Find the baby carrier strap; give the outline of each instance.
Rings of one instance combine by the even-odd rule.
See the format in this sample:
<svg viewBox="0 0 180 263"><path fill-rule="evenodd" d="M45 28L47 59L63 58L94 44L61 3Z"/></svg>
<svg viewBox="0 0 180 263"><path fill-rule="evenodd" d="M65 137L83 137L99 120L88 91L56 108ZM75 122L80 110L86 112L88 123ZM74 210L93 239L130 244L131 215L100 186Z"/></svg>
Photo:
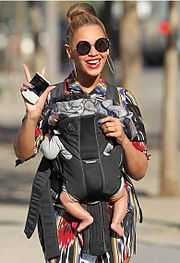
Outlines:
<svg viewBox="0 0 180 263"><path fill-rule="evenodd" d="M61 82L56 84L56 88L54 88L51 92L50 99L49 104L50 102L50 105L56 102L58 99L63 98L64 94L64 82Z"/></svg>
<svg viewBox="0 0 180 263"><path fill-rule="evenodd" d="M89 226L88 228L83 231L83 244L82 253L85 254L93 255L97 256L101 256L107 252L111 252L112 251L111 240L110 236L111 236L109 225L110 224L108 207L106 202L102 201L94 204L87 204L87 211L92 215L94 219L94 223Z"/></svg>
<svg viewBox="0 0 180 263"><path fill-rule="evenodd" d="M44 247L46 259L48 259L59 256L59 250L56 232L56 224L53 211L53 205L51 196L50 191L50 181L49 181L51 173L51 166L49 161L43 157L41 161L34 179L32 187L32 191L28 214L26 222L24 231L28 239L31 237L35 229L38 220L40 219L42 226L43 234L42 232L44 243Z"/></svg>
<svg viewBox="0 0 180 263"><path fill-rule="evenodd" d="M33 182L32 187L32 191L29 209L26 223L24 232L29 239L33 233L35 229L38 218L39 212L39 206L42 194L42 189L44 189L44 185L45 185L50 175L50 173L47 159L43 158L41 161L35 176Z"/></svg>

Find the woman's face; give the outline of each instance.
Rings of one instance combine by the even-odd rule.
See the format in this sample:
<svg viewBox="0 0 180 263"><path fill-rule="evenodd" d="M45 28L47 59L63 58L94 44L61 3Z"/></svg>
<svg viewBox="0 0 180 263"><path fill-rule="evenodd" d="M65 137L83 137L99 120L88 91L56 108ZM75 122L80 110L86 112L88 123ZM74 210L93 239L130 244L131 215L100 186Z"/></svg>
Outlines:
<svg viewBox="0 0 180 263"><path fill-rule="evenodd" d="M104 52L100 52L95 48L95 44L97 40L102 38L106 38L106 37L103 31L100 26L96 25L86 25L88 26L83 26L76 31L75 32L73 36L72 42L70 46L67 51L70 58L71 57L75 62L76 68L79 74L84 74L94 77L96 77L101 74L107 58L107 56L109 53L109 48L105 51ZM90 48L89 52L84 52L88 54L83 55L78 53L77 45L83 43L80 41L85 41L89 43L90 44ZM101 46L102 43L100 41L99 45Z"/></svg>

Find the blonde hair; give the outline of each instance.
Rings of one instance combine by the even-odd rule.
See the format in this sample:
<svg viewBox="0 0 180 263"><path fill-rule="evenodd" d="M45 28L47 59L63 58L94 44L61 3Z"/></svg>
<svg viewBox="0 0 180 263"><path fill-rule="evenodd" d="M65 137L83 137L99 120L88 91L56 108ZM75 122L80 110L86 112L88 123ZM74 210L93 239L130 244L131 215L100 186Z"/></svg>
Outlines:
<svg viewBox="0 0 180 263"><path fill-rule="evenodd" d="M96 25L100 26L106 37L107 35L107 33L105 28L103 24L100 19L96 16L96 12L94 8L90 5L87 3L79 3L71 6L68 11L66 16L69 24L66 35L67 43L70 43L76 30L77 30L81 27L87 25Z"/></svg>

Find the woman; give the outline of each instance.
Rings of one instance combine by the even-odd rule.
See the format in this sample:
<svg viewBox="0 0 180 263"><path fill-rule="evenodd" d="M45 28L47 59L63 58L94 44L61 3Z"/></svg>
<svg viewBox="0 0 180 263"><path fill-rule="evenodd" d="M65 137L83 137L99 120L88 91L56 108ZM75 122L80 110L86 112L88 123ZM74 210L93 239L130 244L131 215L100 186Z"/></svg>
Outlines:
<svg viewBox="0 0 180 263"><path fill-rule="evenodd" d="M42 207L46 204L47 198L47 194L41 194L42 204L38 211L41 215L39 219L39 226L40 238L47 262L79 262L79 254L83 257L82 262L95 262L96 255L98 262L129 262L131 255L134 251L134 241L135 237L133 221L133 216L136 216L136 210L132 201L133 188L126 174L137 181L144 177L147 168L146 137L140 113L137 105L133 97L124 88L117 88L118 96L126 109L133 116L130 120L132 129L135 128L135 136L131 136L133 131L126 131L126 124L122 124L119 118L111 116L107 116L101 120L101 128L106 138L109 138L122 147L125 158L123 169L128 192L129 192L129 200L127 217L124 221L124 238L119 238L110 234L109 228L101 232L107 236L100 237L105 244L103 252L101 252L101 243L97 252L98 245L96 235L93 236L95 244L91 243L94 248L90 249L89 240L86 233L83 237L75 234L77 227L77 222L75 222L63 212L59 204L55 204L55 209L58 231L58 243L60 250L60 256L55 249L49 244L52 237L49 232L45 232L42 226L47 216L43 216ZM98 98L101 102L105 98L108 85L101 75L105 64L109 58L109 42L105 28L101 21L96 17L94 9L88 4L79 3L71 7L68 12L68 16L69 26L67 32L67 41L65 46L68 57L73 65L74 71L63 81L63 92L69 94L93 97ZM42 113L46 116L48 106L52 102L51 98L59 86L50 86L43 93L36 104L32 105L25 100L26 114L16 139L15 146L16 156L23 161L35 155L38 149L39 138L43 134L37 135L37 125L41 124L40 120ZM107 204L103 202L99 204L95 204L95 213L101 208L99 219L102 217L106 221ZM27 66L23 65L27 82L23 84L21 91L32 87L29 83L31 78ZM50 166L47 161L45 165L39 168L39 173L51 170ZM111 243L108 249L108 241L111 235ZM31 236L32 232L26 231L27 236ZM87 205L87 209L94 209L94 208ZM53 208L50 205L47 213ZM101 230L95 232L99 236ZM46 102L45 111L42 110ZM104 226L109 224L104 221ZM49 190L47 181L46 183L47 189ZM94 230L87 233L92 234ZM35 229L31 224L30 228ZM51 251L49 255L47 251ZM82 248L83 254L81 253Z"/></svg>

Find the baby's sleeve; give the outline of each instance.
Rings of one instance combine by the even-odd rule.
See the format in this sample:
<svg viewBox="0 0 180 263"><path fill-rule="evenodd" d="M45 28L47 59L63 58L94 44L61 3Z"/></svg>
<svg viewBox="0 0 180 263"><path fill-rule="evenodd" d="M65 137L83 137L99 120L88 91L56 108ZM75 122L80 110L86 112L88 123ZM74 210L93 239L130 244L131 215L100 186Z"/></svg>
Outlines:
<svg viewBox="0 0 180 263"><path fill-rule="evenodd" d="M60 144L58 136L51 136L53 137L49 139L46 135L40 146L40 150L45 157L50 160L52 160L56 158L59 153L61 149L60 150L59 144Z"/></svg>

